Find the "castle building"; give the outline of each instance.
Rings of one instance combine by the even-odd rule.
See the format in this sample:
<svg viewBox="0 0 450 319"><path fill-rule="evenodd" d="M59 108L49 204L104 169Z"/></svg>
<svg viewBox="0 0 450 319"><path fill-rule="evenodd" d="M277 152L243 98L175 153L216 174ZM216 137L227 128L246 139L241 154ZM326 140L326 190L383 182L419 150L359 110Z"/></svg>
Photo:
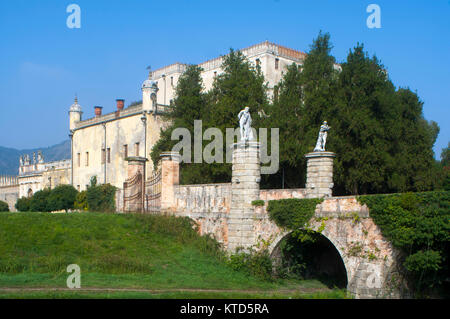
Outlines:
<svg viewBox="0 0 450 319"><path fill-rule="evenodd" d="M101 106L95 106L95 117L83 120L81 107L76 99L69 111L70 127L72 142L72 184L79 190L85 190L89 184L90 178L95 175L99 183L109 183L121 189L127 176L127 158L132 156L149 158L150 151L159 138L160 130L165 124L159 115L170 105L174 98L176 86L179 78L186 69L187 64L177 63L152 71L147 79L142 83L142 103L124 109L124 100L117 99L117 110L103 115ZM306 54L302 52L271 43L267 41L241 50L250 62L260 66L271 90L281 78L288 65L295 63L301 65ZM223 56L198 65L203 69L201 74L206 91L212 87L214 77L222 72ZM153 172L153 162L149 159L145 164L146 172Z"/></svg>
<svg viewBox="0 0 450 319"><path fill-rule="evenodd" d="M281 80L282 76L288 65L295 63L300 66L303 64L306 53L285 47L280 45L266 41L261 43L239 50L253 65L259 65L267 83L268 81L269 96L273 95L274 86ZM169 105L174 98L176 85L180 76L186 69L187 65L178 62L153 71L151 79L157 83L159 90L157 102L161 104ZM223 72L221 66L223 62L223 56L198 64L203 70L201 74L204 86L206 91L212 88L215 77Z"/></svg>
<svg viewBox="0 0 450 319"><path fill-rule="evenodd" d="M124 108L125 100L116 99L116 109L108 113L103 113L103 107L94 105L95 113L94 118L82 119L83 109L76 97L69 109L69 124L71 143L71 158L63 161L45 163L41 153L37 159L33 156L32 162L27 154L20 160L19 175L8 184L4 184L0 193L8 194L9 203L13 202L11 193L17 198L31 196L37 191L46 188L53 188L60 184L71 184L79 191L86 190L92 177L96 175L98 183L109 183L121 190L129 174L128 159L141 158L145 163L145 170L149 175L155 170L149 155L153 146L159 139L160 129L167 125L160 116L173 101L175 97L175 89L179 78L187 68L187 64L175 63L150 72L149 77L142 84L142 103ZM251 63L260 67L269 88L269 95L273 95L273 88L281 79L288 65L295 63L301 66L307 54L266 41L240 50ZM199 64L205 90L211 89L216 76L222 73L223 56ZM13 204L9 209L14 210Z"/></svg>

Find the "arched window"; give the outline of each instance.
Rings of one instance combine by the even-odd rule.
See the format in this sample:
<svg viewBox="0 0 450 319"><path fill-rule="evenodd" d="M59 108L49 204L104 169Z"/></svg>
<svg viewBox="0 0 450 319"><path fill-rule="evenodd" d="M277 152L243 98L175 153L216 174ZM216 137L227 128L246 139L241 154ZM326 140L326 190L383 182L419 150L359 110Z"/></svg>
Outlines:
<svg viewBox="0 0 450 319"><path fill-rule="evenodd" d="M30 188L27 193L27 195L29 198L33 196L33 192L31 188Z"/></svg>

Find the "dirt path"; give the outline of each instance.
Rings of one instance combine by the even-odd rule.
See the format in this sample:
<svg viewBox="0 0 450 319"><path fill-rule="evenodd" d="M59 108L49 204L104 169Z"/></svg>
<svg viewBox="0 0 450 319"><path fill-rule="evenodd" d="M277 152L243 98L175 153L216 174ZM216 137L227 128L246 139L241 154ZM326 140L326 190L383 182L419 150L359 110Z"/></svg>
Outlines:
<svg viewBox="0 0 450 319"><path fill-rule="evenodd" d="M56 291L96 292L145 292L150 294L154 294L178 292L202 292L209 293L207 292L216 293L264 293L268 294L273 293L281 294L302 293L313 293L323 291L327 291L330 289L324 288L305 288L293 289L259 290L225 289L206 289L184 288L160 289L130 288L115 288L93 287L75 289L59 287L0 287L0 292L22 292L45 291L49 292Z"/></svg>

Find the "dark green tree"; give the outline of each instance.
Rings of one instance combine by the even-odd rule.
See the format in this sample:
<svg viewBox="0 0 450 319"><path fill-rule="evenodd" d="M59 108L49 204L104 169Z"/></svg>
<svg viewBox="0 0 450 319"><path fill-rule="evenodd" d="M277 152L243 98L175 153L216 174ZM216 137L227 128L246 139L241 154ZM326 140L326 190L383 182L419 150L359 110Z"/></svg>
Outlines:
<svg viewBox="0 0 450 319"><path fill-rule="evenodd" d="M51 208L48 202L48 199L51 192L50 189L47 188L36 192L31 199L30 204L30 211L35 212L47 212L51 211Z"/></svg>
<svg viewBox="0 0 450 319"><path fill-rule="evenodd" d="M254 65L239 51L235 51L230 48L230 53L224 57L222 67L223 73L219 74L214 80L213 87L208 94L208 111L204 123L204 127L214 127L220 129L224 137L224 144L223 153L225 162L226 148L232 145L226 145L226 128L239 128L238 113L248 105L252 118L252 127L258 130L262 122L261 117L267 107L268 102L267 93L267 87L259 64ZM210 182L229 182L231 178L231 163L212 163L204 167L210 177Z"/></svg>
<svg viewBox="0 0 450 319"><path fill-rule="evenodd" d="M330 34L320 32L316 39L314 39L307 56L301 66L291 65L275 89L276 95L272 104L267 111L269 116L263 120L266 127L278 127L280 131L280 171L272 176L263 177L261 187L274 187L278 188L285 187L291 188L304 186L306 175L306 162L304 155L314 149L320 126L325 119L333 126L331 119L336 112L336 105L335 101L337 77L338 73L335 66L335 59L331 54Z"/></svg>
<svg viewBox="0 0 450 319"><path fill-rule="evenodd" d="M439 130L435 122L428 123L423 117L422 104L416 94L407 89L396 89L388 77L385 68L375 56L370 58L363 49L363 45L358 45L348 53L347 62L342 64L342 71L339 76L336 114L333 118L334 125L329 148L339 154L335 161L335 194L362 194L432 190L435 178L432 147Z"/></svg>
<svg viewBox="0 0 450 319"><path fill-rule="evenodd" d="M74 208L74 204L78 191L71 185L60 185L52 189L48 198L48 204L51 211L63 210L67 211Z"/></svg>
<svg viewBox="0 0 450 319"><path fill-rule="evenodd" d="M116 187L110 184L105 184L97 185L97 180L96 176L92 176L89 185L86 191L86 200L90 211L97 212L115 212L115 197Z"/></svg>
<svg viewBox="0 0 450 319"><path fill-rule="evenodd" d="M447 147L443 148L441 154L441 165L444 167L449 167L450 165L450 142L449 142Z"/></svg>
<svg viewBox="0 0 450 319"><path fill-rule="evenodd" d="M224 163L194 163L194 120L202 120L203 133L206 129L212 127L221 129L225 141L226 128L234 128L238 127L237 113L245 107L249 105L253 121L253 127L258 128L260 121L258 113L267 105L266 87L260 68L251 64L241 53L230 50L230 54L224 57L222 68L224 72L216 77L212 89L207 93L203 93L203 86L200 74L201 68L191 65L180 78L176 90L176 96L173 109L164 117L172 123L167 129L161 131L161 140L152 148L151 156L155 166L162 151L170 151L178 141L171 141L172 132L176 128L187 128L191 135L191 163L181 163L181 182L187 184L193 183L228 182L231 176L231 165ZM224 144L223 151L223 160L225 161L226 148ZM202 141L202 148L207 145L211 141Z"/></svg>
<svg viewBox="0 0 450 319"><path fill-rule="evenodd" d="M3 201L0 201L0 212L9 212L9 207L7 203Z"/></svg>
<svg viewBox="0 0 450 319"><path fill-rule="evenodd" d="M302 187L305 179L305 162L304 157L305 145L303 142L303 136L304 132L300 122L304 112L302 100L302 87L301 74L298 66L294 63L288 67L287 71L281 80L273 90L278 93L274 95L273 103L267 109L267 117L263 117L263 126L270 128L279 128L279 152L280 156L279 169L277 173L269 175L263 175L261 186L267 188L289 188Z"/></svg>
<svg viewBox="0 0 450 319"><path fill-rule="evenodd" d="M23 212L31 211L30 210L31 198L26 197L22 197L18 199L15 205L15 207L18 211Z"/></svg>
<svg viewBox="0 0 450 319"><path fill-rule="evenodd" d="M395 165L395 160L390 152L392 143L399 134L399 124L395 108L396 103L395 88L388 78L385 70L376 57L369 58L363 50L363 46L358 44L354 49L349 52L346 62L342 64L342 71L339 76L336 112L331 122L332 130L329 149L339 154L335 161L335 193L340 194L386 193L388 188L386 183Z"/></svg>
<svg viewBox="0 0 450 319"><path fill-rule="evenodd" d="M176 89L173 107L162 117L171 124L166 128L161 130L159 140L152 149L151 153L151 157L155 167L156 167L162 152L169 151L179 142L176 140L171 140L173 130L177 128L185 128L189 130L191 137L191 162L193 161L194 125L194 120L202 120L206 114L206 99L203 90L203 85L201 75L202 69L195 65L189 65L186 70L179 78ZM202 174L198 174L199 170L194 168L199 164L181 163L181 180L186 183L190 183L201 182Z"/></svg>
<svg viewBox="0 0 450 319"><path fill-rule="evenodd" d="M394 155L395 163L388 177L388 186L391 191L421 191L432 190L435 184L437 184L439 179L439 171L436 170L433 147L440 129L435 121L428 122L423 115L423 103L416 94L407 88L401 88L396 91L397 100L393 108L396 112L394 126L396 130L390 138L391 144L391 148L390 153Z"/></svg>

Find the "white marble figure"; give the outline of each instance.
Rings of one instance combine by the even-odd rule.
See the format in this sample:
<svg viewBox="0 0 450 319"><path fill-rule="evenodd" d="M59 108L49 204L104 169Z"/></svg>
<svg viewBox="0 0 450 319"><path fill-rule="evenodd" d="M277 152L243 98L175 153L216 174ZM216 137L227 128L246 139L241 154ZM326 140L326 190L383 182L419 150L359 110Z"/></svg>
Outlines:
<svg viewBox="0 0 450 319"><path fill-rule="evenodd" d="M38 163L44 163L44 159L43 155L41 151L38 151L38 153L37 157Z"/></svg>
<svg viewBox="0 0 450 319"><path fill-rule="evenodd" d="M37 153L33 152L33 164L37 163L36 162L36 154Z"/></svg>
<svg viewBox="0 0 450 319"><path fill-rule="evenodd" d="M21 154L19 158L20 166L23 166L24 165L24 161L22 156Z"/></svg>
<svg viewBox="0 0 450 319"><path fill-rule="evenodd" d="M28 154L25 154L24 157L24 164L26 165L30 165L30 158Z"/></svg>
<svg viewBox="0 0 450 319"><path fill-rule="evenodd" d="M319 134L316 145L314 149L314 152L319 151L325 151L325 147L327 138L327 133L331 127L328 126L326 121L324 121L320 128Z"/></svg>
<svg viewBox="0 0 450 319"><path fill-rule="evenodd" d="M248 106L247 105L244 109L240 111L238 115L240 128L241 141L244 141L253 140L253 133L251 127L252 120L251 117Z"/></svg>

